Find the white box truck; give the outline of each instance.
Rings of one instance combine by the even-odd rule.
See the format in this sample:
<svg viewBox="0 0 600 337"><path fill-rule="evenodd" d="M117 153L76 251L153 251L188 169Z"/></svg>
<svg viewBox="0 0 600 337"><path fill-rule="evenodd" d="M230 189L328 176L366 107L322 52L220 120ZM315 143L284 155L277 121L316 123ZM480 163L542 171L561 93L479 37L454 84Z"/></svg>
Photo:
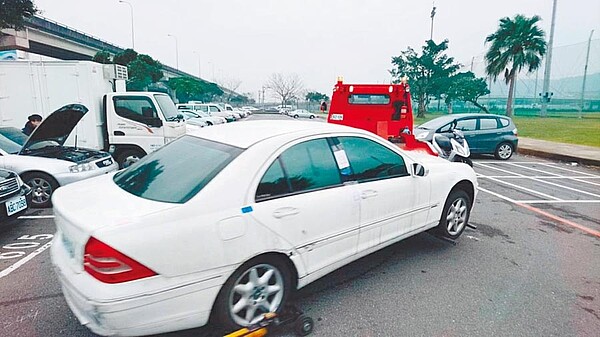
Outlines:
<svg viewBox="0 0 600 337"><path fill-rule="evenodd" d="M66 145L102 150L110 152L122 168L185 133L186 129L185 121L181 119L173 102L168 94L152 92L125 92L125 82L127 75L127 68L119 65L105 65L89 61L0 61L0 126L23 127L29 115L38 114L44 117L63 106L72 103L82 104L90 110L70 135Z"/></svg>

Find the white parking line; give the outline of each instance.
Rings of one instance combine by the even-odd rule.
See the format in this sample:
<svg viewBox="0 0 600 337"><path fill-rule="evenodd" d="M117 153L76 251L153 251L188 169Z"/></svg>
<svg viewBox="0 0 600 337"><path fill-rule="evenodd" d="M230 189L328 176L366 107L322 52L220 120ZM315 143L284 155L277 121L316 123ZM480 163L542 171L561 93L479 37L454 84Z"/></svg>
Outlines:
<svg viewBox="0 0 600 337"><path fill-rule="evenodd" d="M484 176L481 178L486 178L493 181L498 182L498 183L510 186L516 189L524 191L544 197L548 199L556 200L557 201L561 201L562 199L553 196L534 190L530 189L514 184L503 181L499 179L491 178L489 178Z"/></svg>
<svg viewBox="0 0 600 337"><path fill-rule="evenodd" d="M515 200L515 202L526 204L549 204L568 203L600 203L600 200Z"/></svg>
<svg viewBox="0 0 600 337"><path fill-rule="evenodd" d="M570 171L571 172L575 172L579 174L580 174L584 175L579 177L574 177L564 176L554 173L525 166L520 165L517 163L504 163L506 164L518 167L529 170L538 172L555 176L563 177L566 179L572 180L585 183L591 185L600 186L600 183L595 183L585 180L580 180L583 179L596 179L600 178L600 176L579 172L574 170Z"/></svg>
<svg viewBox="0 0 600 337"><path fill-rule="evenodd" d="M532 178L531 176L527 176L517 173L513 173L514 175L519 177L524 178L535 181L545 184L557 187L579 193L595 197L600 198L600 195L585 191L567 186L555 183L541 179L537 178ZM509 171L497 168L483 164L479 164L482 166L507 173L512 173ZM501 180L493 178L489 178L496 181L501 181ZM488 176L482 176L488 179Z"/></svg>
<svg viewBox="0 0 600 337"><path fill-rule="evenodd" d="M18 261L14 264L5 269L0 272L0 279L8 275L32 259L36 256L40 254L45 250L50 247L52 243L48 242L24 258Z"/></svg>
<svg viewBox="0 0 600 337"><path fill-rule="evenodd" d="M19 216L18 219L51 219L55 217L54 215L41 215L37 216Z"/></svg>

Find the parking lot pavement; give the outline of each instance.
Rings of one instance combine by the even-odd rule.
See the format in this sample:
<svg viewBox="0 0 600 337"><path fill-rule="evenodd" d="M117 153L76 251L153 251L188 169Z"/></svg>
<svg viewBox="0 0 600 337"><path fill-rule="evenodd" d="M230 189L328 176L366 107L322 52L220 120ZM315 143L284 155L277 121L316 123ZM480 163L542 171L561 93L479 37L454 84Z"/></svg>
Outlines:
<svg viewBox="0 0 600 337"><path fill-rule="evenodd" d="M480 190L470 221L477 229L468 228L455 245L423 233L363 258L336 271L300 290L297 296L297 305L315 320L315 336L600 336L600 238L596 234L600 228L600 172L598 168L567 165L556 161L517 155L509 161L474 159ZM47 248L31 256L46 245L55 230L51 210L29 210L26 216L8 226L0 225L0 274L0 336L95 336L88 329L80 325L67 306L52 268ZM166 334L175 337L212 335L209 327ZM257 115L247 119L263 118Z"/></svg>

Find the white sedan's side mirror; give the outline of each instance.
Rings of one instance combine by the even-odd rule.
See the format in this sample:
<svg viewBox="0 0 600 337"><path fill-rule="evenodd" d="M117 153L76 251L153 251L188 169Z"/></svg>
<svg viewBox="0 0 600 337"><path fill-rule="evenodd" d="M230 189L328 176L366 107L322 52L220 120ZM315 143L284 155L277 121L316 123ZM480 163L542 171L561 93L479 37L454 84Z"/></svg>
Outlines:
<svg viewBox="0 0 600 337"><path fill-rule="evenodd" d="M429 171L429 170L419 163L414 163L412 164L413 170L413 176L415 176L424 177L428 175Z"/></svg>

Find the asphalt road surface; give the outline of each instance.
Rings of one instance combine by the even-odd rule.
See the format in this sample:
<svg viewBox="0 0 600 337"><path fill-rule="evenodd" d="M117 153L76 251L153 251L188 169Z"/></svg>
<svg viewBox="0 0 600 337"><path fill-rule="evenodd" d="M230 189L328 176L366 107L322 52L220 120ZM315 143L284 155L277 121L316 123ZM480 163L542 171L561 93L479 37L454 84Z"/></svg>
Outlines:
<svg viewBox="0 0 600 337"><path fill-rule="evenodd" d="M455 245L427 234L420 234L357 261L300 290L297 304L316 321L313 336L600 336L600 170L517 155L509 161L501 162L488 157L475 158L475 166L481 189L470 220L478 229L467 229ZM47 247L55 230L51 210L29 210L26 216L13 222L0 224L0 336L94 336L90 331L80 325L67 306L52 268ZM208 328L171 333L167 336L200 336L208 334ZM254 115L249 119L288 118L280 115Z"/></svg>

